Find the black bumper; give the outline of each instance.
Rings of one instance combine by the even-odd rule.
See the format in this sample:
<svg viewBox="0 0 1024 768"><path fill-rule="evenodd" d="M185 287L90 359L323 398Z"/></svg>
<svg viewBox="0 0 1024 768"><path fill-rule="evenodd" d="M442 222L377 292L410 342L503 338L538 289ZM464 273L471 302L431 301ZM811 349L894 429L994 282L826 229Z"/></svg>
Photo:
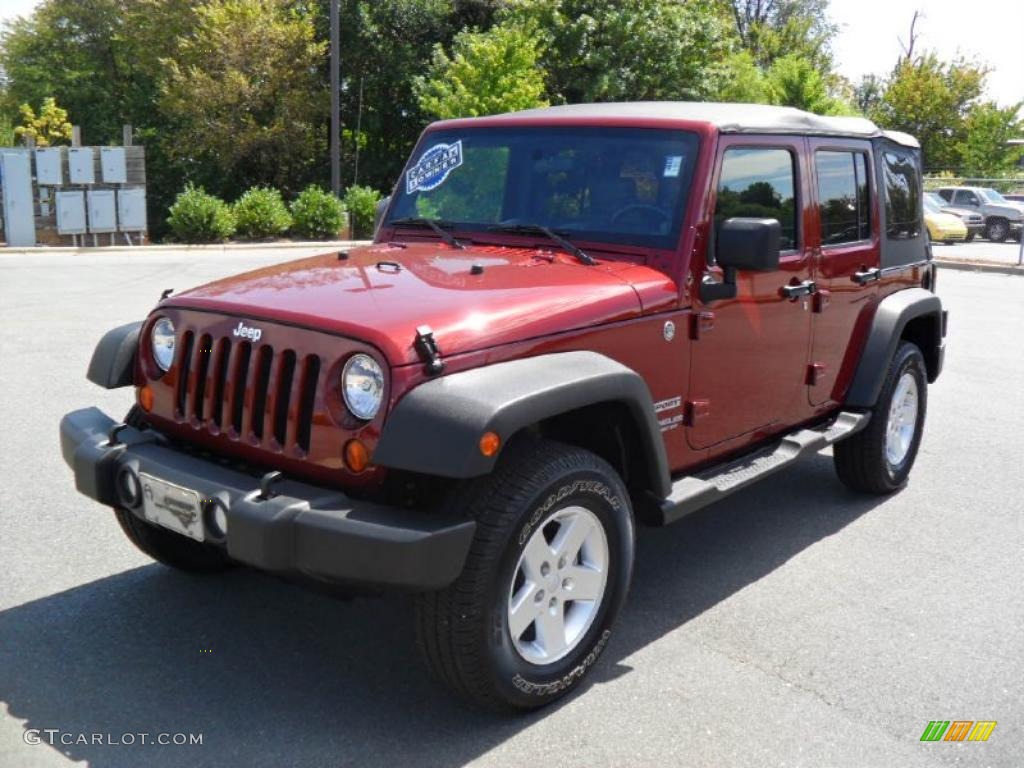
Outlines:
<svg viewBox="0 0 1024 768"><path fill-rule="evenodd" d="M460 519L442 519L430 514L351 499L341 492L285 479L273 485L274 495L263 500L255 477L171 448L158 432L123 428L112 446L107 438L115 422L95 407L67 413L60 423L62 456L74 472L77 490L104 505L130 508L118 496L115 479L122 470L145 473L174 484L198 491L202 498L219 502L227 510L227 535L220 540L232 559L267 571L300 574L320 580L422 590L439 589L451 583L460 574L475 531L475 522Z"/></svg>

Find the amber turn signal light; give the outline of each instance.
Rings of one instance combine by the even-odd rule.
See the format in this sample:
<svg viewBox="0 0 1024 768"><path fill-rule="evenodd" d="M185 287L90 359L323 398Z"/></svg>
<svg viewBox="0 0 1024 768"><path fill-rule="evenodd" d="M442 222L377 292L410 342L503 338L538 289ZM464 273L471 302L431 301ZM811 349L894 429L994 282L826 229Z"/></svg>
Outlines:
<svg viewBox="0 0 1024 768"><path fill-rule="evenodd" d="M489 431L482 435L479 442L479 449L482 455L486 457L493 457L498 453L501 443L501 439L497 433Z"/></svg>
<svg viewBox="0 0 1024 768"><path fill-rule="evenodd" d="M138 391L138 400L141 407L148 412L152 410L153 404L153 391L147 384Z"/></svg>
<svg viewBox="0 0 1024 768"><path fill-rule="evenodd" d="M358 439L354 439L347 442L344 448L344 460L348 469L354 473L359 473L365 470L369 465L369 455L367 449L363 443Z"/></svg>

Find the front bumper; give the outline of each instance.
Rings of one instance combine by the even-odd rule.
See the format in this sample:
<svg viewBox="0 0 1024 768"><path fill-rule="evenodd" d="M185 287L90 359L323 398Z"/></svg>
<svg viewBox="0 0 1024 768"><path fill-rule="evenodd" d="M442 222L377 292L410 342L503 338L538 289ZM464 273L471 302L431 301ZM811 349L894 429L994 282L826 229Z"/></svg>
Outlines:
<svg viewBox="0 0 1024 768"><path fill-rule="evenodd" d="M108 436L117 423L95 407L67 413L59 424L63 457L73 471L77 490L106 506L125 507L142 518L142 512L131 509L119 498L115 480L121 471L143 472L173 484L198 491L202 499L219 501L227 513L227 534L221 542L230 558L267 571L308 576L323 581L424 590L439 589L451 583L461 573L475 530L475 522L352 499L340 492L285 479L275 484L270 498L263 498L256 477L174 449L158 432L125 427L119 431L112 445Z"/></svg>

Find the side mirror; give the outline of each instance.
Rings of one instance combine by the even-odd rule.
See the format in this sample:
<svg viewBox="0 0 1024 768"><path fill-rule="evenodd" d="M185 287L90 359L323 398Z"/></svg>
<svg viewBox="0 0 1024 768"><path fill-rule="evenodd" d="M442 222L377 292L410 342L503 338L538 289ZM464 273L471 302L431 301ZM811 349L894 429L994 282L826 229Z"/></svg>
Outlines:
<svg viewBox="0 0 1024 768"><path fill-rule="evenodd" d="M705 276L700 287L700 298L704 303L736 297L736 274L738 270L759 271L773 271L778 269L781 251L781 224L777 219L755 218L737 218L726 219L719 225L715 238L716 264L723 268L723 282L717 282L709 275Z"/></svg>
<svg viewBox="0 0 1024 768"><path fill-rule="evenodd" d="M779 266L781 247L781 223L776 219L746 218L730 218L720 224L716 239L716 263L724 268L731 267L738 270L767 271L777 270Z"/></svg>
<svg viewBox="0 0 1024 768"><path fill-rule="evenodd" d="M379 229L381 222L390 202L390 196L386 196L377 203L375 212L374 237Z"/></svg>

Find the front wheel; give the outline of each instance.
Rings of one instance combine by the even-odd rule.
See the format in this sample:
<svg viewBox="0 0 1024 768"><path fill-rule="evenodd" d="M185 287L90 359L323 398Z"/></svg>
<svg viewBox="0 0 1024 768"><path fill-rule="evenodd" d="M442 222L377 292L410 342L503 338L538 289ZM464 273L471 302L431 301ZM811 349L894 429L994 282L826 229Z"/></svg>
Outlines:
<svg viewBox="0 0 1024 768"><path fill-rule="evenodd" d="M523 440L509 446L492 475L464 487L453 500L477 520L477 532L462 574L449 588L417 597L417 641L429 667L442 682L473 705L498 710L526 710L546 705L575 689L603 652L628 590L634 557L634 527L630 501L620 477L605 461L588 451L548 441Z"/></svg>
<svg viewBox="0 0 1024 768"><path fill-rule="evenodd" d="M888 494L904 486L914 463L922 435L927 403L927 375L923 355L915 344L903 341L892 360L875 409L866 428L834 446L834 463L840 480L854 491L877 494Z"/></svg>
<svg viewBox="0 0 1024 768"><path fill-rule="evenodd" d="M993 218L986 224L986 237L990 242L1002 243L1008 238L1010 231L1009 223L1004 219L998 218Z"/></svg>

